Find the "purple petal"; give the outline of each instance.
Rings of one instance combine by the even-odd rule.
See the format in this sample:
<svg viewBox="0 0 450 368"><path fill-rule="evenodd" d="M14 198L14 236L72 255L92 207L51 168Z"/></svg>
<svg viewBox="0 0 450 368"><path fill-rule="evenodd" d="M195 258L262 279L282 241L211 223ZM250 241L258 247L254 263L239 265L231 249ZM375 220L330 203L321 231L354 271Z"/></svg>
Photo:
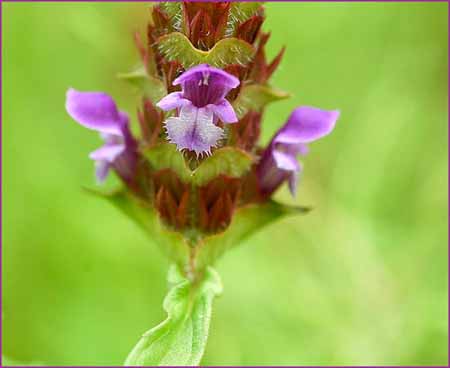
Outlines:
<svg viewBox="0 0 450 368"><path fill-rule="evenodd" d="M106 178L109 172L111 164L109 162L105 161L96 161L95 170L96 177L97 181L99 184L103 182Z"/></svg>
<svg viewBox="0 0 450 368"><path fill-rule="evenodd" d="M223 135L223 129L222 129L213 124L213 111L207 108L197 108L193 106L186 106L181 109L180 117L173 117L168 119L165 124L168 137L171 142L176 144L179 150L186 149L194 151L199 155L204 153L209 154L212 147L216 146L217 142Z"/></svg>
<svg viewBox="0 0 450 368"><path fill-rule="evenodd" d="M295 154L292 153L294 149L298 150L298 148L283 150L279 149L287 147L279 147L276 149L274 144L271 144L264 152L260 162L257 167L257 172L260 189L263 195L268 196L272 194L284 181L288 180L290 192L294 196L295 196L298 180L298 175L303 167L298 162Z"/></svg>
<svg viewBox="0 0 450 368"><path fill-rule="evenodd" d="M129 121L129 117L127 113L123 111L119 110L119 118L121 129L121 135L123 135L123 131L128 129Z"/></svg>
<svg viewBox="0 0 450 368"><path fill-rule="evenodd" d="M307 155L309 152L309 148L306 144L300 143L297 146L297 153L303 156Z"/></svg>
<svg viewBox="0 0 450 368"><path fill-rule="evenodd" d="M199 108L212 104L220 104L224 98L232 88L239 86L239 79L224 71L210 66L206 64L202 64L188 70L174 81L173 85L181 84L183 98L187 99L192 102L193 105Z"/></svg>
<svg viewBox="0 0 450 368"><path fill-rule="evenodd" d="M318 139L328 134L332 131L339 116L339 111L326 111L311 107L299 107L293 111L287 122L275 137L273 142L286 143L307 143Z"/></svg>
<svg viewBox="0 0 450 368"><path fill-rule="evenodd" d="M264 152L256 168L259 186L260 191L263 195L268 196L274 192L287 178L288 172L284 170L279 169L275 160L272 149L273 149L273 145L270 145Z"/></svg>
<svg viewBox="0 0 450 368"><path fill-rule="evenodd" d="M273 154L274 159L278 169L289 171L298 171L299 169L299 164L297 160L295 155L293 155L288 152L284 152L276 150L274 150L272 154Z"/></svg>
<svg viewBox="0 0 450 368"><path fill-rule="evenodd" d="M118 143L120 144L106 144L104 145L100 148L90 153L89 157L94 160L97 161L106 161L112 163L113 163L118 156L125 150L125 146L126 145Z"/></svg>
<svg viewBox="0 0 450 368"><path fill-rule="evenodd" d="M185 83L186 81L195 79L197 82L201 80L206 76L218 83L225 85L230 89L235 88L240 84L239 79L223 70L213 67L207 64L200 64L200 65L193 67L186 71L181 75L173 81L173 85L179 85Z"/></svg>
<svg viewBox="0 0 450 368"><path fill-rule="evenodd" d="M296 196L297 188L299 180L302 170L302 166L300 164L298 170L294 171L291 172L288 179L288 186L291 194L294 198Z"/></svg>
<svg viewBox="0 0 450 368"><path fill-rule="evenodd" d="M160 100L156 105L157 106L161 109L165 111L167 111L184 106L187 103L189 103L189 101L183 98L183 94L180 92L174 92L169 94Z"/></svg>
<svg viewBox="0 0 450 368"><path fill-rule="evenodd" d="M208 105L223 123L234 123L238 121L238 119L234 110L232 106L228 100L224 99L217 104L213 105Z"/></svg>
<svg viewBox="0 0 450 368"><path fill-rule="evenodd" d="M67 91L66 98L66 109L70 116L80 124L90 129L96 130L100 132L115 134L120 134L123 121L121 116L113 99L107 94L99 92L80 92L71 88Z"/></svg>

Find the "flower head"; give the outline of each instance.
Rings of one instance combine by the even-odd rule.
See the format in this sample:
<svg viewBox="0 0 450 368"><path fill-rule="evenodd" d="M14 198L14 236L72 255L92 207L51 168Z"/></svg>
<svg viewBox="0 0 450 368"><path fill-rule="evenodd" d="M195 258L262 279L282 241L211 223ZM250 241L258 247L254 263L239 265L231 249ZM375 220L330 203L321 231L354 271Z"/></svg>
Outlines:
<svg viewBox="0 0 450 368"><path fill-rule="evenodd" d="M135 39L142 61L140 69L122 76L141 90L142 108L137 111L141 134L135 138L131 135L128 116L119 110L111 97L101 92L80 92L70 89L67 93L66 111L80 124L101 134L104 144L89 155L96 163L96 174L99 181L103 181L110 169L114 170L125 184L120 200L131 201L132 208L143 209L145 217L152 209L169 229L180 232L189 244L189 254L175 255L183 268L189 270L207 259L195 247L211 235L220 235L228 226L233 227L233 216L249 205L255 205L256 211L265 211L265 207L258 206L267 200L284 181L288 181L291 192L295 193L301 166L296 157L307 153L307 144L327 134L332 130L339 115L338 111L325 111L309 107L300 107L294 111L287 122L274 137L267 148L262 148L258 143L267 104L288 96L272 87L269 80L280 63L284 48L271 60L267 59L266 46L270 35L262 31L261 26L265 18L263 8L259 3L221 2L212 3L178 2L169 7L163 2L152 7L152 22L148 26L145 40L136 32ZM205 59L210 65L187 66ZM159 101L153 99L162 91L167 91ZM139 215L139 221L146 219Z"/></svg>
<svg viewBox="0 0 450 368"><path fill-rule="evenodd" d="M204 153L210 154L211 148L217 145L217 141L223 136L223 129L215 125L219 119L224 123L234 123L238 121L234 109L225 97L231 89L235 88L240 84L239 79L222 70L210 66L206 64L202 64L190 69L174 80L173 85L181 85L182 91L171 93L158 102L157 106L165 111L176 109L180 112L177 117L171 117L166 120L165 125L169 140L177 145L179 150L186 149L195 151L198 155Z"/></svg>
<svg viewBox="0 0 450 368"><path fill-rule="evenodd" d="M99 182L104 181L111 167L115 167L118 172L125 180L129 179L129 173L135 163L134 152L136 144L130 133L128 115L124 112L118 110L114 101L109 95L99 92L79 92L72 88L67 91L66 98L66 109L70 116L80 124L88 128L99 132L105 143L102 147L92 152L89 157L96 162L96 177Z"/></svg>
<svg viewBox="0 0 450 368"><path fill-rule="evenodd" d="M276 133L268 146L264 151L257 168L260 189L265 196L272 194L285 180L288 180L290 192L295 196L299 174L303 166L297 161L297 154L304 155L308 153L308 148L306 144L316 140L328 134L332 131L339 116L339 111L326 111L311 107L298 107L292 113L285 125Z"/></svg>

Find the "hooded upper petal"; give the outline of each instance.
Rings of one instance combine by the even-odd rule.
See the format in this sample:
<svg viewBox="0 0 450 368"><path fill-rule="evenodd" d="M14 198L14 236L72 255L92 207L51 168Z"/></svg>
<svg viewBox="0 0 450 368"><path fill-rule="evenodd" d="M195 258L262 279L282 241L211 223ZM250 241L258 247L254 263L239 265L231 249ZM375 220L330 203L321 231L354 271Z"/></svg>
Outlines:
<svg viewBox="0 0 450 368"><path fill-rule="evenodd" d="M205 76L209 77L210 81L214 83L219 83L227 86L231 89L237 87L240 83L239 79L223 70L213 67L207 64L201 64L191 68L182 74L177 78L173 81L173 85L182 85L188 81L192 80L196 80L198 81L205 78Z"/></svg>
<svg viewBox="0 0 450 368"><path fill-rule="evenodd" d="M173 85L181 85L182 89L183 98L188 99L195 107L203 107L210 104L216 104L221 103L223 98L227 95L230 90L237 87L240 83L239 79L228 73L220 69L212 67L206 64L201 64L186 71L181 76L174 80Z"/></svg>
<svg viewBox="0 0 450 368"><path fill-rule="evenodd" d="M96 130L100 132L114 134L121 134L121 127L124 122L124 113L121 114L118 110L114 100L107 94L100 92L81 92L71 88L67 91L66 98L66 109L70 116L80 124L90 129Z"/></svg>
<svg viewBox="0 0 450 368"><path fill-rule="evenodd" d="M330 111L323 110L316 108L303 106L295 109L290 116L287 122L278 132L272 140L277 143L308 143L323 137L328 134L333 130L340 113L336 110Z"/></svg>

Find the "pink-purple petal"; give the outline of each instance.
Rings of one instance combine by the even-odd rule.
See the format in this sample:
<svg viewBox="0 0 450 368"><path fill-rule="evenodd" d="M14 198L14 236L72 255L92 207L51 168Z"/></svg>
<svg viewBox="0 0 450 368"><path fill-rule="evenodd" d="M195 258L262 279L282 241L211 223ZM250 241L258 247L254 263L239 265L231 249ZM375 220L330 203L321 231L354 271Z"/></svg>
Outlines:
<svg viewBox="0 0 450 368"><path fill-rule="evenodd" d="M118 143L119 144L106 144L101 147L98 149L90 153L89 157L94 160L97 161L106 161L111 163L114 162L119 155L124 152L125 148L125 146L122 142L122 144Z"/></svg>
<svg viewBox="0 0 450 368"><path fill-rule="evenodd" d="M215 114L222 122L227 123L236 123L238 120L237 116L232 106L228 100L224 99L221 99L223 100L214 105L208 105L213 111Z"/></svg>
<svg viewBox="0 0 450 368"><path fill-rule="evenodd" d="M173 92L162 98L156 105L161 109L165 111L169 111L174 109L179 108L189 103L189 101L183 98L183 94L180 92Z"/></svg>
<svg viewBox="0 0 450 368"><path fill-rule="evenodd" d="M119 118L122 136L124 131L124 130L128 129L129 122L129 118L128 113L127 113L123 111L119 110Z"/></svg>
<svg viewBox="0 0 450 368"><path fill-rule="evenodd" d="M81 92L71 88L67 91L66 98L66 109L70 116L80 124L87 128L106 133L115 134L120 134L122 118L113 99L107 94L100 92Z"/></svg>
<svg viewBox="0 0 450 368"><path fill-rule="evenodd" d="M213 67L207 64L201 64L191 68L185 72L173 81L173 85L179 85L184 83L189 80L195 80L200 81L206 74L213 81L224 85L228 87L229 89L236 88L240 83L239 79L223 70Z"/></svg>
<svg viewBox="0 0 450 368"><path fill-rule="evenodd" d="M174 85L181 84L182 90L182 98L186 99L192 102L193 105L199 108L213 104L215 105L220 103L228 93L232 89L239 85L239 79L224 71L210 66L206 64L202 64L188 70L174 81Z"/></svg>
<svg viewBox="0 0 450 368"><path fill-rule="evenodd" d="M290 174L288 178L288 186L291 194L294 198L296 195L297 189L301 173L302 173L302 165L299 164L299 169L295 171L290 172Z"/></svg>
<svg viewBox="0 0 450 368"><path fill-rule="evenodd" d="M111 163L107 161L96 161L95 166L95 173L97 181L99 184L103 182L106 178L109 172L111 165Z"/></svg>
<svg viewBox="0 0 450 368"><path fill-rule="evenodd" d="M273 142L288 143L308 143L323 137L328 134L333 130L340 113L336 110L332 111L327 111L312 107L299 107L293 111L287 122L275 137Z"/></svg>
<svg viewBox="0 0 450 368"><path fill-rule="evenodd" d="M278 168L278 169L282 170L291 171L297 171L299 168L299 164L297 160L295 155L291 155L291 154L287 152L283 152L278 150L274 150L272 153L276 164Z"/></svg>
<svg viewBox="0 0 450 368"><path fill-rule="evenodd" d="M180 117L172 117L166 120L165 127L168 135L169 141L176 144L179 150L187 149L196 152L197 156L203 153L209 154L212 147L216 146L218 141L223 135L223 130L213 124L213 112L207 108L202 108L198 109L193 106L182 107Z"/></svg>

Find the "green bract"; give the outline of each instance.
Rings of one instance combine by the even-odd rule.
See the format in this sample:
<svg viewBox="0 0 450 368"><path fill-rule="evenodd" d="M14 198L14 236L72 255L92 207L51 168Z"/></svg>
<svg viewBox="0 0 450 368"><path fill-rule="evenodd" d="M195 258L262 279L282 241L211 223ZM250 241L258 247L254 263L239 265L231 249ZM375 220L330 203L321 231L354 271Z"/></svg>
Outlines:
<svg viewBox="0 0 450 368"><path fill-rule="evenodd" d="M226 250L238 245L264 227L286 216L303 214L309 211L309 207L298 207L288 206L272 201L257 205L250 205L237 210L230 225L225 231L212 235L200 235L195 232L195 238L188 233L183 235L170 229L161 222L155 210L124 190L119 190L107 193L89 189L90 192L106 199L142 228L152 240L158 244L167 255L183 269L188 268L189 262L195 261L196 270L201 270L214 263Z"/></svg>
<svg viewBox="0 0 450 368"><path fill-rule="evenodd" d="M270 201L260 205L250 205L237 210L229 227L226 231L204 238L199 244L197 252L197 267L204 268L209 264L213 264L216 260L228 250L238 245L266 226L286 216L302 214L307 213L310 209L307 207L295 207L283 205L274 201Z"/></svg>
<svg viewBox="0 0 450 368"><path fill-rule="evenodd" d="M182 234L172 231L163 225L155 210L147 204L122 188L111 192L103 192L91 189L86 189L91 193L99 196L107 200L145 231L153 242L157 244L168 257L180 265L184 265L189 258L189 248Z"/></svg>
<svg viewBox="0 0 450 368"><path fill-rule="evenodd" d="M233 102L233 106L239 118L242 118L247 112L251 110L256 111L260 111L267 105L273 102L285 99L291 97L288 93L271 87L266 85L256 84L250 84L243 87L237 99Z"/></svg>
<svg viewBox="0 0 450 368"><path fill-rule="evenodd" d="M227 35L234 35L236 30L237 26L242 23L249 19L253 15L254 15L261 6L262 2L232 2L230 8L229 18L228 20L226 32Z"/></svg>
<svg viewBox="0 0 450 368"><path fill-rule="evenodd" d="M171 26L176 30L181 30L182 24L182 2L180 1L170 1L168 2L161 2L159 5L162 11L168 16Z"/></svg>
<svg viewBox="0 0 450 368"><path fill-rule="evenodd" d="M156 170L170 169L174 171L178 175L181 180L185 182L189 182L191 178L192 172L188 167L182 153L177 150L175 144L165 143L161 143L145 150L144 153L145 158L149 161L150 165Z"/></svg>
<svg viewBox="0 0 450 368"><path fill-rule="evenodd" d="M182 181L198 186L204 185L219 175L225 175L229 177L240 177L248 171L253 161L252 156L240 149L232 147L226 147L218 149L209 157L202 161L196 169L192 170L188 168L183 154L176 149L175 145L167 143L163 143L148 149L144 152L145 156L155 170L170 169L176 173Z"/></svg>
<svg viewBox="0 0 450 368"><path fill-rule="evenodd" d="M181 63L186 69L199 64L208 64L215 67L222 68L231 64L235 64L244 65L251 61L254 53L253 47L244 41L234 38L228 38L220 40L211 50L207 51L200 50L194 47L188 38L183 34L178 32L174 32L160 38L157 42L158 48L168 61L176 61Z"/></svg>
<svg viewBox="0 0 450 368"><path fill-rule="evenodd" d="M167 90L165 86L161 80L152 76L150 76L144 67L141 66L130 72L118 74L118 77L129 82L136 87L143 96L149 99L154 103L158 102L159 100L167 94Z"/></svg>

